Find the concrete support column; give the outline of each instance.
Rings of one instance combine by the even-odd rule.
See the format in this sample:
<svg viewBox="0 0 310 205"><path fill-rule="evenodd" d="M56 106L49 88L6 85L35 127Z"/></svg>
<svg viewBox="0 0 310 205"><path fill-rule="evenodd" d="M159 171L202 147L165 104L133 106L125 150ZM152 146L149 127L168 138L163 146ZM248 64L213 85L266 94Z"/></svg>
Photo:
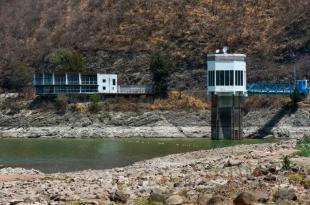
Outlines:
<svg viewBox="0 0 310 205"><path fill-rule="evenodd" d="M242 122L243 114L242 110L243 104L243 97L239 96L219 96L212 94L212 98L211 121L211 127L212 139L242 139Z"/></svg>

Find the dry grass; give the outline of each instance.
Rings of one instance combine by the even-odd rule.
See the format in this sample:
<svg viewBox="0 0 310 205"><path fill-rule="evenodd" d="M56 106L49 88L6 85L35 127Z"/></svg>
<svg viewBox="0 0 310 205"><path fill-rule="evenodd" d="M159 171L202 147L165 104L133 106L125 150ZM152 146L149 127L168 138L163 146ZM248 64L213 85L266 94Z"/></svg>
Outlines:
<svg viewBox="0 0 310 205"><path fill-rule="evenodd" d="M247 99L246 97L245 106L245 107L249 109L266 108L279 108L285 105L291 101L290 97L289 96L275 95L250 95Z"/></svg>
<svg viewBox="0 0 310 205"><path fill-rule="evenodd" d="M209 106L206 101L203 100L199 98L184 92L171 91L169 94L167 99L159 99L155 100L153 104L150 105L150 109L153 110L166 110L185 109L192 109L205 110L209 109Z"/></svg>

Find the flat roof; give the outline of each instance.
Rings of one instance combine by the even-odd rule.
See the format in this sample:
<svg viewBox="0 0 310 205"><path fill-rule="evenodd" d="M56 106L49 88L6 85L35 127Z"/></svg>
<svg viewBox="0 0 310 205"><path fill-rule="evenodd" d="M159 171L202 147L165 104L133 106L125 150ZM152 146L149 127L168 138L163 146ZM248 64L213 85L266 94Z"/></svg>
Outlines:
<svg viewBox="0 0 310 205"><path fill-rule="evenodd" d="M207 56L207 60L210 61L245 61L246 55L244 54L208 54Z"/></svg>

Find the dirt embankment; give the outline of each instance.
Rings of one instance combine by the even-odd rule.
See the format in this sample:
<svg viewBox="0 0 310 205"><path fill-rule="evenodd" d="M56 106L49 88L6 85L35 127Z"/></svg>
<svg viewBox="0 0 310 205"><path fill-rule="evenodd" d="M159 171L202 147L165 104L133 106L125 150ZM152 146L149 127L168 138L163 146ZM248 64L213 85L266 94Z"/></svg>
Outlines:
<svg viewBox="0 0 310 205"><path fill-rule="evenodd" d="M53 112L42 112L25 110L15 114L0 113L0 136L5 137L55 137L59 138L74 137L98 138L103 137L210 137L211 133L210 111L159 111L137 112L102 112L95 114L70 112L60 115ZM244 118L244 133L246 137L261 136L273 136L282 138L293 137L300 137L304 135L310 134L310 109L300 109L293 113L291 111L283 109L259 109L247 113Z"/></svg>

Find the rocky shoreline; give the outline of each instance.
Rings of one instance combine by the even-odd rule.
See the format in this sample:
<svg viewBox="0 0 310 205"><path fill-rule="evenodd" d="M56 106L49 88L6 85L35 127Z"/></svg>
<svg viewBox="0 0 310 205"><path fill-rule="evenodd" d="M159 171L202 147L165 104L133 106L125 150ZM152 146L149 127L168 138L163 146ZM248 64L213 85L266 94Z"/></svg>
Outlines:
<svg viewBox="0 0 310 205"><path fill-rule="evenodd" d="M210 137L211 133L210 111L201 111L197 110L187 111L161 111L135 112L104 112L95 114L87 113L78 113L68 112L62 115L51 112L41 112L29 110L24 110L16 114L0 112L0 136L8 138L12 137L17 138L104 138L118 137L120 138L131 137L173 137L177 138L192 137ZM272 109L262 109L250 111L244 116L244 136L251 137L259 132L258 137L297 138L301 137L306 134L310 134L310 109L300 109L294 113L287 111Z"/></svg>
<svg viewBox="0 0 310 205"><path fill-rule="evenodd" d="M285 200L290 204L310 204L310 184L298 182L298 176L303 176L306 182L310 181L310 158L296 156L294 148L297 140L290 140L271 144L243 145L189 153L171 155L135 163L127 167L104 170L87 170L78 172L68 173L44 174L38 171L6 168L0 169L0 204L74 204L128 204L166 204L170 205L185 204L234 204L238 205L245 204L283 204ZM290 156L291 165L287 170L283 169L283 156ZM19 173L19 178L7 178L11 174L15 174Z"/></svg>

